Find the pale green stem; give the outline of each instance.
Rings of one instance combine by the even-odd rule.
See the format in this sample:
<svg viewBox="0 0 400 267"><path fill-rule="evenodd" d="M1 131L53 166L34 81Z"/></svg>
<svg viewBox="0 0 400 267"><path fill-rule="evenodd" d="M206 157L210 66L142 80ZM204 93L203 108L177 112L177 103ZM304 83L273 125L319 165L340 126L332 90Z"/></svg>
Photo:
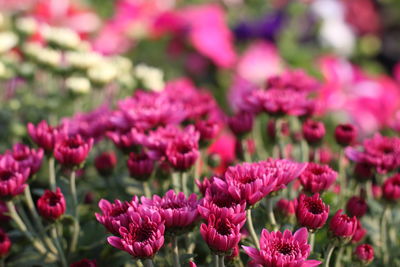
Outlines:
<svg viewBox="0 0 400 267"><path fill-rule="evenodd" d="M77 245L79 236L80 228L78 212L78 203L76 187L76 172L72 170L70 178L70 191L72 198L73 214L72 214L74 218L73 231L70 246L70 253L71 253L75 252Z"/></svg>
<svg viewBox="0 0 400 267"><path fill-rule="evenodd" d="M345 159L344 150L341 148L339 156L339 181L341 190L339 198L339 202L340 206L344 205L345 198L346 194L346 180L345 165L344 167L345 161L344 161Z"/></svg>
<svg viewBox="0 0 400 267"><path fill-rule="evenodd" d="M67 267L68 265L65 256L64 252L61 246L60 236L57 229L57 223L55 223L52 225L51 234L57 249L59 257L60 262L62 267Z"/></svg>
<svg viewBox="0 0 400 267"><path fill-rule="evenodd" d="M225 267L224 260L224 256L223 255L219 255L218 258L218 267Z"/></svg>
<svg viewBox="0 0 400 267"><path fill-rule="evenodd" d="M19 216L12 201L7 201L6 203L9 213L9 215L16 224L18 228L32 244L36 250L40 253L44 255L48 255L49 259L53 260L55 259L54 255L50 254L51 252L47 251L41 242L33 236L31 232L29 232L26 226Z"/></svg>
<svg viewBox="0 0 400 267"><path fill-rule="evenodd" d="M253 241L253 242L257 249L260 249L259 240L254 228L252 220L251 211L251 209L248 209L247 212L247 219L246 221L247 227L249 231L251 237Z"/></svg>
<svg viewBox="0 0 400 267"><path fill-rule="evenodd" d="M217 254L213 254L213 259L214 267L219 267L219 256Z"/></svg>
<svg viewBox="0 0 400 267"><path fill-rule="evenodd" d="M301 162L308 162L309 160L309 149L308 145L306 141L302 139L300 142L301 159Z"/></svg>
<svg viewBox="0 0 400 267"><path fill-rule="evenodd" d="M266 198L267 204L267 208L268 218L270 223L273 228L274 231L276 231L278 230L278 226L276 221L273 209L273 205L272 198L268 197Z"/></svg>
<svg viewBox="0 0 400 267"><path fill-rule="evenodd" d="M251 156L249 152L247 144L246 139L242 138L244 139L241 139L241 143L242 149L244 160L246 162L252 162Z"/></svg>
<svg viewBox="0 0 400 267"><path fill-rule="evenodd" d="M333 252L335 248L335 244L334 246L333 243L330 243L326 251L324 266L323 264L324 267L329 267L329 263Z"/></svg>
<svg viewBox="0 0 400 267"><path fill-rule="evenodd" d="M389 207L387 205L384 209L381 220L381 226L380 224L381 234L381 244L382 242L381 251L382 257L384 266L387 266L389 262L390 256L390 251L388 250L387 241L387 215L389 211Z"/></svg>
<svg viewBox="0 0 400 267"><path fill-rule="evenodd" d="M315 241L315 233L311 232L309 232L309 236L310 240L309 242L310 244L310 248L311 252L313 252Z"/></svg>
<svg viewBox="0 0 400 267"><path fill-rule="evenodd" d="M154 265L152 259L147 259L145 260L144 261L144 266L147 267L154 267Z"/></svg>
<svg viewBox="0 0 400 267"><path fill-rule="evenodd" d="M175 172L172 175L172 182L173 188L176 192L180 192L181 190L180 185L181 185L179 180L180 176L179 178L179 173Z"/></svg>
<svg viewBox="0 0 400 267"><path fill-rule="evenodd" d="M47 235L44 228L39 215L36 210L32 197L29 184L27 185L24 190L25 200L28 208L33 218L34 223L39 232L39 238L43 240L45 245L54 253L57 251L54 245L51 240Z"/></svg>
<svg viewBox="0 0 400 267"><path fill-rule="evenodd" d="M342 266L341 264L342 260L340 259L342 259L344 247L342 246L340 247L335 260L335 265L333 266L337 267L341 267Z"/></svg>
<svg viewBox="0 0 400 267"><path fill-rule="evenodd" d="M178 244L178 240L177 236L174 235L172 238L172 248L173 258L174 266L176 267L180 267L179 254Z"/></svg>
<svg viewBox="0 0 400 267"><path fill-rule="evenodd" d="M278 143L279 153L279 158L285 158L285 146L283 137L282 132L282 126L284 122L283 119L277 119L275 123L276 123L276 135Z"/></svg>
<svg viewBox="0 0 400 267"><path fill-rule="evenodd" d="M149 186L149 182L147 181L143 181L142 183L143 189L144 195L145 193L146 198L151 198L151 191Z"/></svg>
<svg viewBox="0 0 400 267"><path fill-rule="evenodd" d="M55 161L54 157L51 156L49 159L49 181L50 189L53 191L57 190L56 189L56 185L55 168Z"/></svg>
<svg viewBox="0 0 400 267"><path fill-rule="evenodd" d="M183 192L187 197L188 195L188 190L187 186L188 178L187 172L182 172L181 175L181 188Z"/></svg>

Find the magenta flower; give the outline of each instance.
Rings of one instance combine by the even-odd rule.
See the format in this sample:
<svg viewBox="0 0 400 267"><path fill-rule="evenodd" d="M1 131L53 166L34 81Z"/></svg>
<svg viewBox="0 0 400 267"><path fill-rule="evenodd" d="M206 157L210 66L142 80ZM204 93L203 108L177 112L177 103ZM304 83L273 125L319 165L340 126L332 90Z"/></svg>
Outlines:
<svg viewBox="0 0 400 267"><path fill-rule="evenodd" d="M291 217L295 215L297 206L298 205L297 200L298 199L290 200L283 198L282 198L276 203L276 207L277 211L285 217Z"/></svg>
<svg viewBox="0 0 400 267"><path fill-rule="evenodd" d="M32 149L25 145L20 143L15 145L14 145L12 150L8 150L6 151L6 155L8 155L12 157L18 164L20 168L29 168L30 170L30 176L31 176L38 172L41 166L44 153L43 149L39 148L38 150Z"/></svg>
<svg viewBox="0 0 400 267"><path fill-rule="evenodd" d="M352 147L348 147L345 151L346 156L351 160L357 163L362 163L367 164L375 168L378 173L386 173L395 169L400 166L400 138L396 137L387 137L376 134L375 136L369 139L364 140L363 147L363 151L358 150Z"/></svg>
<svg viewBox="0 0 400 267"><path fill-rule="evenodd" d="M234 247L238 245L241 236L240 231L241 226L230 221L229 218L223 215L217 215L211 214L208 219L206 223L201 224L200 228L200 232L203 238L211 250L216 253L222 253L230 255L231 251Z"/></svg>
<svg viewBox="0 0 400 267"><path fill-rule="evenodd" d="M231 196L229 192L220 189L215 184L211 184L207 189L204 197L201 203L198 207L198 211L206 221L212 213L213 214L218 217L222 214L227 217L228 217L231 222L242 225L245 223L246 217L245 209L246 209L246 200L239 200L235 199Z"/></svg>
<svg viewBox="0 0 400 267"><path fill-rule="evenodd" d="M327 190L333 183L337 177L337 173L326 165L322 165L314 163L309 163L305 169L300 176L300 181L303 188L306 192L315 193L319 193Z"/></svg>
<svg viewBox="0 0 400 267"><path fill-rule="evenodd" d="M269 158L268 160L259 162L266 169L266 173L272 177L276 181L276 185L273 191L278 191L285 188L291 182L295 179L299 177L307 167L307 163L299 163L284 159L277 159Z"/></svg>
<svg viewBox="0 0 400 267"><path fill-rule="evenodd" d="M70 264L70 267L96 267L98 266L96 260L90 260L85 258L81 260Z"/></svg>
<svg viewBox="0 0 400 267"><path fill-rule="evenodd" d="M28 123L27 127L28 131L29 134L33 141L40 147L45 150L46 153L52 153L54 148L56 137L58 133L58 130L48 125L46 121L42 121L35 127L32 123Z"/></svg>
<svg viewBox="0 0 400 267"><path fill-rule="evenodd" d="M364 198L356 196L352 196L348 201L346 207L346 212L351 216L355 216L359 218L363 216L367 212L368 208L368 206L366 201Z"/></svg>
<svg viewBox="0 0 400 267"><path fill-rule="evenodd" d="M8 254L10 250L12 245L11 241L6 232L4 232L0 227L0 258L3 258L8 255Z"/></svg>
<svg viewBox="0 0 400 267"><path fill-rule="evenodd" d="M357 228L357 218L355 217L350 218L347 214L342 214L343 210L338 210L331 220L329 225L329 229L332 234L337 237L345 239L351 239L355 232Z"/></svg>
<svg viewBox="0 0 400 267"><path fill-rule="evenodd" d="M253 127L254 115L250 113L246 112L242 112L228 118L228 125L230 129L237 137L241 137L251 131Z"/></svg>
<svg viewBox="0 0 400 267"><path fill-rule="evenodd" d="M9 211L5 202L0 200L0 221L3 222L8 222L10 219L9 214L8 216L9 212Z"/></svg>
<svg viewBox="0 0 400 267"><path fill-rule="evenodd" d="M117 249L124 250L135 258L144 259L153 258L154 256L164 244L164 236L165 226L161 216L157 211L143 207L139 207L136 211L129 210L126 215L127 225L119 227L119 233L120 237L114 236L108 237L108 242Z"/></svg>
<svg viewBox="0 0 400 267"><path fill-rule="evenodd" d="M73 167L77 167L84 163L93 145L93 139L84 140L79 134L76 135L59 137L55 144L54 151L54 156L58 162L64 166L69 168Z"/></svg>
<svg viewBox="0 0 400 267"><path fill-rule="evenodd" d="M267 172L267 168L261 163L244 163L235 166L229 167L225 173L225 181L218 178L214 178L216 185L222 190L228 191L236 201L246 200L247 205L253 205L266 196L276 188L276 181L272 175Z"/></svg>
<svg viewBox="0 0 400 267"><path fill-rule="evenodd" d="M366 265L372 262L374 258L374 249L371 245L367 244L361 244L357 246L354 252L354 254L360 262L361 262L365 265Z"/></svg>
<svg viewBox="0 0 400 267"><path fill-rule="evenodd" d="M357 130L355 126L351 124L340 124L335 128L335 132L334 134L336 142L342 146L346 146L350 145L354 143L357 137Z"/></svg>
<svg viewBox="0 0 400 267"><path fill-rule="evenodd" d="M129 158L127 162L127 166L131 177L138 180L139 181L146 181L150 179L151 175L153 172L155 163L154 162L147 153L141 152L143 153L138 154L130 153Z"/></svg>
<svg viewBox="0 0 400 267"><path fill-rule="evenodd" d="M260 245L260 250L251 247L243 246L245 253L249 255L252 260L249 264L257 264L270 267L274 266L291 267L310 267L317 266L322 262L314 260L307 260L308 257L311 251L310 245L307 243L308 233L306 228L301 228L293 234L290 230L285 230L283 233L278 231L276 232L270 232L264 228L261 234Z"/></svg>
<svg viewBox="0 0 400 267"><path fill-rule="evenodd" d="M126 215L129 209L133 210L137 210L138 206L138 199L134 197L131 202L126 202L128 201L123 202L119 200L115 200L113 204L104 199L101 199L98 204L102 214L96 212L95 214L97 221L101 223L108 231L115 235L119 235L119 228L122 226L128 226L128 221Z"/></svg>
<svg viewBox="0 0 400 267"><path fill-rule="evenodd" d="M387 179L386 179L382 186L382 194L385 199L391 201L396 201L400 199L400 174L397 174L392 177Z"/></svg>
<svg viewBox="0 0 400 267"><path fill-rule="evenodd" d="M30 168L21 169L18 164L13 160L8 157L4 157L0 159L0 197L6 200L14 196L21 194L24 190L26 186L26 182L29 178Z"/></svg>
<svg viewBox="0 0 400 267"><path fill-rule="evenodd" d="M200 141L203 142L207 142L215 138L220 130L220 126L216 121L212 120L208 119L210 120L200 120L195 123L195 127L196 131L198 131L200 135Z"/></svg>
<svg viewBox="0 0 400 267"><path fill-rule="evenodd" d="M314 121L310 119L303 123L302 130L303 137L304 137L308 144L312 145L316 145L320 143L325 135L326 133L325 127L323 123L321 122Z"/></svg>
<svg viewBox="0 0 400 267"><path fill-rule="evenodd" d="M357 223L355 232L353 236L352 237L351 242L353 243L357 243L361 241L365 236L367 232L368 231L364 228L363 227L360 220L357 219Z"/></svg>
<svg viewBox="0 0 400 267"><path fill-rule="evenodd" d="M49 190L46 190L44 194L38 199L37 204L38 211L40 215L44 218L48 220L55 220L57 219L65 213L66 207L66 202L64 196L61 191L60 188L57 188L55 193Z"/></svg>
<svg viewBox="0 0 400 267"><path fill-rule="evenodd" d="M329 215L329 205L325 204L320 197L318 193L310 197L305 196L304 194L300 195L296 211L296 215L299 225L306 227L309 231L314 231L323 227L327 220Z"/></svg>
<svg viewBox="0 0 400 267"><path fill-rule="evenodd" d="M106 135L109 139L111 139L115 146L125 153L127 153L131 152L135 150L135 147L139 147L144 141L145 135L140 131L135 128L130 128L132 129L125 130L119 129L121 130L111 131L107 132Z"/></svg>
<svg viewBox="0 0 400 267"><path fill-rule="evenodd" d="M198 147L198 143L191 139L176 139L169 144L166 151L166 155L169 162L173 168L179 171L186 171L194 165L196 161L200 154Z"/></svg>
<svg viewBox="0 0 400 267"><path fill-rule="evenodd" d="M116 154L112 151L108 152L104 152L100 154L95 158L94 163L96 169L98 173L102 176L106 177L112 174L113 171L116 166L117 162L117 159Z"/></svg>
<svg viewBox="0 0 400 267"><path fill-rule="evenodd" d="M194 225L198 218L199 218L199 214L197 210L198 202L196 194L191 194L187 199L183 192L179 192L178 194L175 194L174 190L169 190L162 198L156 195L154 195L152 199L148 199L144 197L140 198L143 205L148 206L158 211L165 222L165 227L167 232L178 233L184 233L189 228Z"/></svg>

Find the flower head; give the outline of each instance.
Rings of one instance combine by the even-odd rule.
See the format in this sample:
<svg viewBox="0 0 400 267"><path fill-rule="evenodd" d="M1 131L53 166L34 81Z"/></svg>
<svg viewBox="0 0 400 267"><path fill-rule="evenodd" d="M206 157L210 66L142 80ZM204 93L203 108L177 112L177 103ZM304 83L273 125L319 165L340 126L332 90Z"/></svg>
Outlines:
<svg viewBox="0 0 400 267"><path fill-rule="evenodd" d="M351 217L351 218L347 215L346 214L342 214L343 210L338 210L331 220L329 226L330 232L336 237L342 238L345 239L351 239L355 232L357 228L357 218L355 217Z"/></svg>
<svg viewBox="0 0 400 267"><path fill-rule="evenodd" d="M11 241L6 232L4 232L1 228L0 231L0 258L4 258L9 252L12 244Z"/></svg>
<svg viewBox="0 0 400 267"><path fill-rule="evenodd" d="M199 156L198 143L191 139L176 139L168 145L166 152L167 157L168 161L172 166L175 169L179 171L185 171L192 167L196 161Z"/></svg>
<svg viewBox="0 0 400 267"><path fill-rule="evenodd" d="M300 181L302 186L305 191L312 193L317 193L322 192L328 189L333 183L337 177L337 173L326 165L322 165L314 163L309 163L305 169L300 176Z"/></svg>
<svg viewBox="0 0 400 267"><path fill-rule="evenodd" d="M125 216L128 224L119 227L119 237L115 236L108 237L108 242L116 248L127 252L135 258L142 259L152 258L164 244L164 235L165 227L164 222L159 212L142 206L135 211L129 210Z"/></svg>
<svg viewBox="0 0 400 267"><path fill-rule="evenodd" d="M374 249L371 245L367 244L361 244L357 246L354 252L354 254L359 261L366 265L372 262L374 258Z"/></svg>
<svg viewBox="0 0 400 267"><path fill-rule="evenodd" d="M364 228L363 227L360 220L357 219L357 223L355 232L353 236L352 237L351 242L353 243L357 243L361 241L365 236L367 232L368 231Z"/></svg>
<svg viewBox="0 0 400 267"><path fill-rule="evenodd" d="M184 232L188 229L182 229L184 228L188 228L194 225L199 216L197 209L199 202L197 198L196 194L191 194L188 198L181 192L175 194L174 190L169 190L162 198L156 195L154 195L152 199L148 199L143 196L141 200L143 205L148 206L157 210L160 214L162 218L165 222L166 231L168 232L177 233Z"/></svg>
<svg viewBox="0 0 400 267"><path fill-rule="evenodd" d="M54 151L54 156L60 164L68 168L81 166L86 159L93 145L93 139L84 140L79 134L69 136L60 136L57 140L55 144Z"/></svg>
<svg viewBox="0 0 400 267"><path fill-rule="evenodd" d="M303 123L302 130L303 136L307 142L311 145L315 145L319 144L322 140L326 133L325 127L323 123L321 122L314 121L310 119Z"/></svg>
<svg viewBox="0 0 400 267"><path fill-rule="evenodd" d="M296 215L298 222L301 226L308 227L306 228L313 231L323 227L328 218L329 214L329 206L323 202L318 193L309 198L303 194L299 198L298 203L296 211Z"/></svg>
<svg viewBox="0 0 400 267"><path fill-rule="evenodd" d="M240 230L241 226L237 224L231 222L228 217L222 215L218 216L211 214L208 219L207 223L203 223L200 227L200 232L203 238L211 250L217 253L223 253L229 255L232 249L237 246L240 240Z"/></svg>
<svg viewBox="0 0 400 267"><path fill-rule="evenodd" d="M70 267L97 267L97 263L96 260L91 260L84 258L86 259L83 259L79 261L75 262L70 265Z"/></svg>
<svg viewBox="0 0 400 267"><path fill-rule="evenodd" d="M39 148L38 150L32 149L25 145L20 143L13 146L12 150L10 150L6 151L6 155L8 155L12 157L18 164L20 168L29 168L30 170L30 176L31 176L38 172L41 166L43 157L44 154L43 149Z"/></svg>
<svg viewBox="0 0 400 267"><path fill-rule="evenodd" d="M40 215L44 218L48 220L55 220L65 213L66 207L66 202L64 196L61 191L58 187L55 192L48 190L46 190L44 194L38 199L37 204L38 211Z"/></svg>
<svg viewBox="0 0 400 267"><path fill-rule="evenodd" d="M354 196L350 198L347 203L346 208L347 213L351 216L362 217L367 212L368 208L367 202L366 202L364 198L356 196Z"/></svg>
<svg viewBox="0 0 400 267"><path fill-rule="evenodd" d="M109 152L104 152L100 154L95 158L94 163L95 167L99 174L105 177L109 176L113 171L117 163L117 158L115 153L111 151Z"/></svg>
<svg viewBox="0 0 400 267"><path fill-rule="evenodd" d="M28 123L27 127L28 131L29 134L33 141L40 147L45 150L46 153L52 153L54 148L56 137L58 133L58 130L48 125L46 121L42 121L35 127L32 123Z"/></svg>
<svg viewBox="0 0 400 267"><path fill-rule="evenodd" d="M400 174L397 174L392 177L385 180L384 184L382 186L382 194L385 199L389 201L396 201L400 199Z"/></svg>
<svg viewBox="0 0 400 267"><path fill-rule="evenodd" d="M154 166L154 160L150 158L150 157L147 153L143 152L139 154L131 153L130 152L129 158L127 162L127 166L129 171L130 176L140 181L145 181L149 179L150 179L152 172L153 174Z"/></svg>
<svg viewBox="0 0 400 267"><path fill-rule="evenodd" d="M400 138L396 137L387 137L376 134L375 136L369 139L364 140L363 146L363 150L361 151L351 147L346 148L345 153L348 158L353 161L357 163L362 163L367 164L376 169L378 173L386 173L395 169L400 166Z"/></svg>
<svg viewBox="0 0 400 267"><path fill-rule="evenodd" d="M140 146L144 141L145 137L145 135L139 130L135 128L130 128L132 129L119 129L112 131L107 132L106 135L109 139L111 139L115 146L124 152L127 153L134 151L136 147Z"/></svg>
<svg viewBox="0 0 400 267"><path fill-rule="evenodd" d="M290 230L285 230L283 233L278 231L276 232L270 232L264 228L261 234L260 245L260 250L250 247L243 246L245 253L249 255L252 260L251 263L266 266L299 267L309 267L318 266L321 262L314 260L306 260L310 254L311 250L310 246L307 242L308 233L306 228L301 228L293 234Z"/></svg>
<svg viewBox="0 0 400 267"><path fill-rule="evenodd" d="M29 178L30 168L25 168L23 169L19 167L18 163L8 157L4 157L0 159L0 197L6 200L23 192L26 186L26 182Z"/></svg>
<svg viewBox="0 0 400 267"><path fill-rule="evenodd" d="M296 208L298 204L296 199L294 200L290 200L283 198L281 198L276 204L276 208L279 213L286 217L290 217L295 216L296 210Z"/></svg>
<svg viewBox="0 0 400 267"><path fill-rule="evenodd" d="M230 129L236 136L240 137L248 133L252 130L253 127L254 115L250 113L244 112L242 112L228 118L228 125Z"/></svg>
<svg viewBox="0 0 400 267"><path fill-rule="evenodd" d="M357 130L354 125L350 124L340 124L335 128L335 132L334 134L336 142L342 146L347 146L353 144L357 137Z"/></svg>

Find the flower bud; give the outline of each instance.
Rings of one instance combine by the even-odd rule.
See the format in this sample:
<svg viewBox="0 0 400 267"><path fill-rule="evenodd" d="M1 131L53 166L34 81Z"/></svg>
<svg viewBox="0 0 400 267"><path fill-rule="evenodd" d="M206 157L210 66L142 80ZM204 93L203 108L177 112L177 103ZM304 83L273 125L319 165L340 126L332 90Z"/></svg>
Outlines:
<svg viewBox="0 0 400 267"><path fill-rule="evenodd" d="M44 218L48 220L55 220L57 219L65 213L66 208L66 204L64 196L61 191L60 188L57 188L55 193L49 190L46 190L44 194L38 199L37 204L38 211L40 215Z"/></svg>
<svg viewBox="0 0 400 267"><path fill-rule="evenodd" d="M335 138L336 142L342 146L347 146L352 144L356 140L357 134L357 129L351 124L341 124L337 126L335 130Z"/></svg>
<svg viewBox="0 0 400 267"><path fill-rule="evenodd" d="M310 119L305 122L304 123L302 129L303 136L309 145L316 145L320 144L326 132L324 124L321 122L314 121Z"/></svg>
<svg viewBox="0 0 400 267"><path fill-rule="evenodd" d="M367 244L361 244L357 246L354 252L354 254L359 261L366 265L372 262L374 258L374 249L371 245Z"/></svg>

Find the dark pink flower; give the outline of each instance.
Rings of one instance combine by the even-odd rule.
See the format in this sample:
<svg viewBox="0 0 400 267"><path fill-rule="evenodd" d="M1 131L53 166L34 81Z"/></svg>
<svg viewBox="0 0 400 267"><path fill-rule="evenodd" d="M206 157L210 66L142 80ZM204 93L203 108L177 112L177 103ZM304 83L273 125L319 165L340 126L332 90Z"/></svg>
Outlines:
<svg viewBox="0 0 400 267"><path fill-rule="evenodd" d="M179 171L186 171L192 167L195 163L199 156L199 151L197 142L191 139L176 139L169 144L166 151L166 155L169 163L171 164L173 168Z"/></svg>
<svg viewBox="0 0 400 267"><path fill-rule="evenodd" d="M325 135L326 133L325 127L323 123L321 122L314 121L310 119L303 123L302 130L302 132L303 136L307 142L308 143L312 145L316 145L320 143Z"/></svg>
<svg viewBox="0 0 400 267"><path fill-rule="evenodd" d="M97 263L96 260L90 260L85 258L81 260L70 264L70 267L97 267Z"/></svg>
<svg viewBox="0 0 400 267"><path fill-rule="evenodd" d="M127 226L128 221L125 215L129 209L137 210L138 205L138 198L134 198L129 202L127 201L123 202L117 199L112 203L104 199L101 199L98 204L102 214L96 212L95 214L97 221L101 223L108 231L115 235L119 235L119 228L122 226Z"/></svg>
<svg viewBox="0 0 400 267"><path fill-rule="evenodd" d="M342 214L343 210L338 210L333 217L330 222L329 227L331 233L336 237L347 239L351 239L355 232L357 228L357 219L355 216L351 218L345 214Z"/></svg>
<svg viewBox="0 0 400 267"><path fill-rule="evenodd" d="M56 137L58 133L58 130L48 125L46 121L42 121L35 127L32 123L28 123L27 127L28 131L29 134L33 141L40 147L44 149L46 153L52 153L54 148Z"/></svg>
<svg viewBox="0 0 400 267"><path fill-rule="evenodd" d="M136 150L135 149L135 148L140 146L144 141L145 135L140 131L135 128L131 128L131 129L126 130L118 129L120 130L111 131L107 132L106 136L110 139L111 139L117 148L121 149L124 153L128 153Z"/></svg>
<svg viewBox="0 0 400 267"><path fill-rule="evenodd" d="M200 135L200 141L203 142L207 142L215 138L217 135L220 129L220 125L215 121L211 120L200 120L195 123L195 127L196 131L198 131Z"/></svg>
<svg viewBox="0 0 400 267"><path fill-rule="evenodd" d="M364 163L356 163L354 169L354 175L357 180L362 181L366 181L372 178L373 172L371 165Z"/></svg>
<svg viewBox="0 0 400 267"><path fill-rule="evenodd" d="M201 181L197 179L196 178L195 182L200 191L203 196L205 196L207 188L213 183L214 177L214 176L209 177L211 178L205 178Z"/></svg>
<svg viewBox="0 0 400 267"><path fill-rule="evenodd" d="M382 196L382 189L379 185L373 184L372 183L371 190L372 194L375 199L380 199Z"/></svg>
<svg viewBox="0 0 400 267"><path fill-rule="evenodd" d="M73 167L77 167L84 163L92 147L93 143L93 139L84 140L79 134L76 135L59 137L55 144L54 151L54 156L58 162L64 166L69 168Z"/></svg>
<svg viewBox="0 0 400 267"><path fill-rule="evenodd" d="M48 190L46 190L44 194L38 199L37 204L38 211L40 215L44 218L48 220L55 220L57 219L65 213L66 207L66 202L64 196L61 191L58 187L55 192Z"/></svg>
<svg viewBox="0 0 400 267"><path fill-rule="evenodd" d="M111 151L109 152L104 152L100 154L95 158L94 163L95 166L98 173L103 176L106 177L112 174L113 171L116 166L117 162L117 158L115 153Z"/></svg>
<svg viewBox="0 0 400 267"><path fill-rule="evenodd" d="M329 205L325 204L320 197L318 193L311 197L307 197L307 196L303 194L299 196L298 204L296 210L296 214L297 220L300 225L305 227L309 230L314 231L323 227L328 219L329 213Z"/></svg>
<svg viewBox="0 0 400 267"><path fill-rule="evenodd" d="M5 202L0 200L0 222L7 222L11 219L10 218L8 215L9 211Z"/></svg>
<svg viewBox="0 0 400 267"><path fill-rule="evenodd" d="M230 254L231 250L236 246L237 246L240 240L240 230L241 226L237 224L231 222L228 217L221 215L217 215L211 214L208 219L207 223L203 223L200 227L200 232L203 238L211 250L218 253L225 253Z"/></svg>
<svg viewBox="0 0 400 267"><path fill-rule="evenodd" d="M185 232L186 228L193 226L196 221L199 217L199 214L197 210L198 202L196 194L191 194L187 199L183 192L179 192L178 194L175 194L174 190L169 190L162 198L155 194L152 199L148 199L144 197L140 198L143 205L148 206L154 209L158 210L162 218L165 222L166 231L174 233L181 233Z"/></svg>
<svg viewBox="0 0 400 267"><path fill-rule="evenodd" d="M6 151L6 155L10 155L18 164L20 168L29 168L30 170L30 176L31 176L38 172L41 166L44 153L43 149L39 148L38 150L32 149L25 145L20 143L15 145L14 145L12 150L8 150Z"/></svg>
<svg viewBox="0 0 400 267"><path fill-rule="evenodd" d="M8 254L10 250L12 245L11 241L6 232L4 232L0 227L0 258L3 258L8 255Z"/></svg>
<svg viewBox="0 0 400 267"><path fill-rule="evenodd" d="M246 200L247 205L253 205L273 191L276 186L276 181L272 175L268 173L266 168L263 163L245 163L230 167L225 173L224 181L218 178L214 178L215 182L220 189L229 192L236 201Z"/></svg>
<svg viewBox="0 0 400 267"><path fill-rule="evenodd" d="M119 233L120 237L112 236L107 239L110 244L118 249L125 251L134 257L134 258L143 259L153 258L154 256L164 244L164 236L165 226L162 218L158 211L144 207L140 207L135 211L129 210L125 216L127 221L126 226L121 226L119 229Z"/></svg>
<svg viewBox="0 0 400 267"><path fill-rule="evenodd" d="M149 179L150 179L152 172L153 174L154 166L154 160L150 158L148 154L144 152L140 153L141 154L130 153L129 158L127 162L127 166L129 171L130 176L135 179L141 181L145 181Z"/></svg>
<svg viewBox="0 0 400 267"><path fill-rule="evenodd" d="M367 244L361 244L357 246L354 252L354 254L357 258L360 261L364 264L366 265L372 262L374 258L374 249L371 245Z"/></svg>
<svg viewBox="0 0 400 267"><path fill-rule="evenodd" d="M345 151L346 156L351 160L357 163L364 163L376 168L377 172L382 173L386 173L395 169L400 166L400 138L396 137L387 137L376 134L375 136L369 139L364 140L363 145L363 151L358 150L352 147L348 147Z"/></svg>
<svg viewBox="0 0 400 267"><path fill-rule="evenodd" d="M310 245L307 243L308 233L306 228L301 228L293 234L290 230L285 230L283 233L279 231L275 232L270 232L264 228L262 232L260 240L260 250L251 247L243 246L246 254L252 259L251 264L258 264L262 266L306 267L318 266L321 262L314 260L307 260L308 257L311 251Z"/></svg>
<svg viewBox="0 0 400 267"><path fill-rule="evenodd" d="M291 217L295 215L296 211L297 204L297 200L290 200L283 198L281 198L276 204L276 206L277 212L281 214L286 217Z"/></svg>
<svg viewBox="0 0 400 267"><path fill-rule="evenodd" d="M30 168L21 169L18 164L13 160L8 157L4 157L0 159L0 197L6 200L14 196L21 194L24 190L26 186L26 182L29 178Z"/></svg>
<svg viewBox="0 0 400 267"><path fill-rule="evenodd" d="M302 185L304 190L311 193L319 193L327 190L333 183L337 177L337 173L326 165L321 165L314 163L309 163L305 169L300 176L300 181Z"/></svg>
<svg viewBox="0 0 400 267"><path fill-rule="evenodd" d="M400 174L396 174L396 175L385 180L385 181L382 186L382 194L385 199L391 201L396 201L400 199Z"/></svg>
<svg viewBox="0 0 400 267"><path fill-rule="evenodd" d="M357 130L354 125L350 124L340 124L335 128L335 132L334 134L336 142L342 146L346 146L350 145L354 143L357 137Z"/></svg>
<svg viewBox="0 0 400 267"><path fill-rule="evenodd" d="M356 196L352 196L348 201L346 207L346 212L351 216L355 216L359 218L363 216L367 212L368 208L368 206L366 201L364 198Z"/></svg>
<svg viewBox="0 0 400 267"><path fill-rule="evenodd" d="M295 69L291 70L285 70L282 74L278 75L271 76L267 81L267 88L289 88L295 91L304 92L309 92L314 90L318 87L318 83L316 79L308 75L304 70L300 69Z"/></svg>
<svg viewBox="0 0 400 267"><path fill-rule="evenodd" d="M356 229L354 235L352 237L351 242L353 243L357 243L361 241L365 236L367 232L368 231L364 228L363 227L360 220L358 219L357 218Z"/></svg>
<svg viewBox="0 0 400 267"><path fill-rule="evenodd" d="M251 131L253 127L254 115L250 113L246 112L242 112L228 118L228 125L230 129L237 137L241 137Z"/></svg>

